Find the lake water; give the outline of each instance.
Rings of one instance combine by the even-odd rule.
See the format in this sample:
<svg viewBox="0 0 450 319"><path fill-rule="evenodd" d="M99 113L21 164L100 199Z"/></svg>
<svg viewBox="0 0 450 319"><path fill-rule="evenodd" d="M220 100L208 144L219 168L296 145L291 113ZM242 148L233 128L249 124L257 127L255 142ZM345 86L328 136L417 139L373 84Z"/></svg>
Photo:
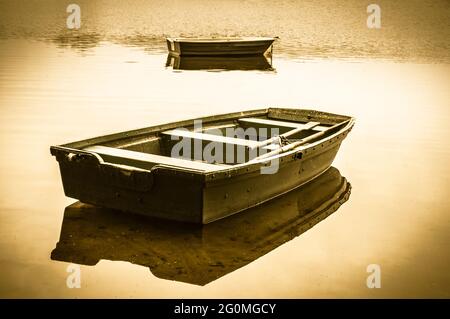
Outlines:
<svg viewBox="0 0 450 319"><path fill-rule="evenodd" d="M65 3L57 1L0 1L0 173L0 297L377 297L450 297L449 251L450 229L450 150L448 144L450 136L450 37L448 1L378 1L382 11L382 29L372 31L366 27L366 1L340 1L333 7L326 1L212 1L77 1L81 8L83 26L77 31L66 30ZM268 241L267 219L304 212L307 190L300 190L247 213L246 217L200 230L161 230L150 221L136 220L82 205L64 196L57 163L48 150L50 146L105 134L190 118L269 106L312 108L357 117L356 126L343 144L333 165L339 171L328 177L335 182L344 178L351 184L351 195L339 209L308 229L288 229L290 236ZM279 35L269 67L250 70L181 70L168 66L163 36L258 35ZM68 289L66 283L68 266L75 261L81 265L81 289ZM371 263L381 266L382 284L381 289L367 289L367 268ZM249 225L256 230L250 240L242 225ZM321 185L308 186L320 195ZM152 256L167 256L156 264ZM192 256L181 253L193 249ZM268 216L261 219L248 216Z"/></svg>

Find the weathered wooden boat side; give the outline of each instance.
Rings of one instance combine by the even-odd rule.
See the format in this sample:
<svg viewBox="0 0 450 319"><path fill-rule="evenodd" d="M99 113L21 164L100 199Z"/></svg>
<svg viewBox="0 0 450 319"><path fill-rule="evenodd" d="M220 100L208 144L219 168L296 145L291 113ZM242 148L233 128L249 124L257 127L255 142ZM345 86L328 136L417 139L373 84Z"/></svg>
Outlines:
<svg viewBox="0 0 450 319"><path fill-rule="evenodd" d="M135 216L125 216L120 212L77 202L65 208L59 241L51 254L51 259L85 265L95 265L102 259L129 262L149 268L153 275L163 279L179 281L199 285L205 285L225 275L250 263L303 233L338 210L349 198L351 191L351 185L339 172L336 168L332 167L321 176L291 192L268 203L211 224L200 226L192 224L175 223Z"/></svg>
<svg viewBox="0 0 450 319"><path fill-rule="evenodd" d="M197 56L217 56L240 55L262 55L269 49L275 40L275 38L253 37L254 38L249 37L247 38L172 38L167 38L166 40L169 52L174 55Z"/></svg>
<svg viewBox="0 0 450 319"><path fill-rule="evenodd" d="M205 224L260 204L289 191L318 176L329 168L342 142L353 126L355 120L350 117L308 110L271 108L220 115L202 118L203 132L193 132L194 120L183 121L95 138L58 146L51 147L51 152L59 163L65 194L83 202L161 218ZM183 134L191 134L193 143L199 138L204 148L205 143L219 138L207 132L232 126L238 127L259 126L269 127L282 121L284 126L280 127L280 135L287 134L296 126L302 127L312 123L307 130L299 130L296 136L298 141L284 146L282 151L267 158L248 160L242 163L215 164L189 159L170 158L173 142L171 138L181 132L176 129L182 127L192 131ZM261 174L261 170L270 166L275 158L278 162L277 172L273 174ZM244 142L247 152L253 144L262 142L244 141L237 138L232 140L233 147ZM269 152L278 152L281 147ZM230 143L223 142L224 147Z"/></svg>

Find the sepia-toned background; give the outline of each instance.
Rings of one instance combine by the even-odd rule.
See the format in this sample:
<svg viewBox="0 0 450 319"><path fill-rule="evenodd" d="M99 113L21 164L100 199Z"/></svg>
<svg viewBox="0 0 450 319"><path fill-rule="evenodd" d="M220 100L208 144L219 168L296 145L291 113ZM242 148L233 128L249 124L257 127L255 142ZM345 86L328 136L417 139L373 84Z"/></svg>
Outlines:
<svg viewBox="0 0 450 319"><path fill-rule="evenodd" d="M193 1L100 1L44 1L0 0L0 256L0 297L185 297L450 297L449 251L450 229L449 109L450 51L450 1L375 1L381 7L381 29L368 29L366 23L368 1ZM356 126L343 144L333 165L353 185L350 199L336 212L306 232L247 265L203 286L157 278L148 268L125 261L102 260L95 266L81 265L81 289L69 289L66 284L68 263L50 259L50 255L59 239L65 208L75 201L64 196L57 163L50 155L49 146L106 134L201 116L270 106L310 108L357 117ZM280 36L275 45L269 70L185 71L166 66L165 36L248 36ZM67 30L67 5L75 2L81 7L81 29ZM382 286L378 289L368 289L366 283L368 264L377 264L381 266ZM290 209L283 200L271 205L274 212ZM225 249L218 242L217 250Z"/></svg>

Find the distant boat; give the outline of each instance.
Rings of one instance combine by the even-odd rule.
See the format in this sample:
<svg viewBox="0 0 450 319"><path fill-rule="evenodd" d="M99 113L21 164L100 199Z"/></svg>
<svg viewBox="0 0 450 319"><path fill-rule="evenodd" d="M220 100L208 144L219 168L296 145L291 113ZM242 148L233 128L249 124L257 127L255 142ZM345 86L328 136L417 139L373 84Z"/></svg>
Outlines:
<svg viewBox="0 0 450 319"><path fill-rule="evenodd" d="M247 71L250 70L275 71L271 64L271 59L263 55L233 56L183 56L168 54L166 63L166 67L171 67L175 70L243 70Z"/></svg>
<svg viewBox="0 0 450 319"><path fill-rule="evenodd" d="M209 56L213 55L217 56L238 55L262 55L271 47L276 38L272 37L247 37L235 38L229 37L231 38L166 38L169 53L176 55L191 56Z"/></svg>
<svg viewBox="0 0 450 319"><path fill-rule="evenodd" d="M206 224L260 204L285 193L317 177L329 168L343 141L354 125L353 117L310 110L279 108L268 108L206 117L161 125L89 139L58 146L51 146L51 152L59 163L65 195L86 203L156 217L193 223ZM187 145L181 153L181 145ZM201 121L201 127L196 126Z"/></svg>

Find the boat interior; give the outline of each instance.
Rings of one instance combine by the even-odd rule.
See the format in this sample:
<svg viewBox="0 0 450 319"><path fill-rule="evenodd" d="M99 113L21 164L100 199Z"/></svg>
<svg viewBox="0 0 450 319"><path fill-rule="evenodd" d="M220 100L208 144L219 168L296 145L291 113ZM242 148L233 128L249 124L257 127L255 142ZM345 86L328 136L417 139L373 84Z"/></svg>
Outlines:
<svg viewBox="0 0 450 319"><path fill-rule="evenodd" d="M288 120L270 117L267 113L263 116L251 116L224 118L213 121L207 119L202 123L195 120L183 122L189 124L168 129L164 128L138 134L123 133L116 138L90 143L81 148L85 151L93 152L102 158L104 162L129 166L145 169L150 169L156 165L162 165L191 170L207 172L225 169L235 165L255 162L272 157L294 148L307 145L334 133L342 129L351 119L343 116L314 119L305 119Z"/></svg>

